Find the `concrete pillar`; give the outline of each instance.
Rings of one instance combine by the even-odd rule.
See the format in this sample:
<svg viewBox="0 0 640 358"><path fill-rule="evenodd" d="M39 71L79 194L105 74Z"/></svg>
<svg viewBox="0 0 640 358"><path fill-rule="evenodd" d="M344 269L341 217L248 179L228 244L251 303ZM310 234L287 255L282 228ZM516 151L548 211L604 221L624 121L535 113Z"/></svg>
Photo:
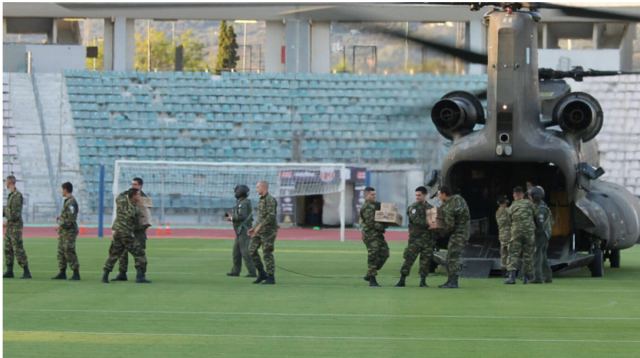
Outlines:
<svg viewBox="0 0 640 358"><path fill-rule="evenodd" d="M331 69L330 29L330 22L313 22L311 26L311 72L316 73L330 73Z"/></svg>
<svg viewBox="0 0 640 358"><path fill-rule="evenodd" d="M111 19L107 18L104 21L103 47L103 70L108 71L113 70L113 34L114 24Z"/></svg>
<svg viewBox="0 0 640 358"><path fill-rule="evenodd" d="M296 73L305 72L310 72L311 68L310 54L311 50L311 28L310 21L306 19L286 18L285 23L286 59L285 68L286 72Z"/></svg>
<svg viewBox="0 0 640 358"><path fill-rule="evenodd" d="M53 44L57 44L58 42L58 32L57 19L54 18L52 22L52 26L51 33L52 31L51 39L51 43Z"/></svg>
<svg viewBox="0 0 640 358"><path fill-rule="evenodd" d="M466 23L466 48L472 51L482 53L487 53L487 45L486 28L480 19L476 19ZM486 73L486 65L476 64L469 64L467 74L481 74Z"/></svg>
<svg viewBox="0 0 640 358"><path fill-rule="evenodd" d="M282 21L266 21L265 48L264 52L265 60L265 72L272 73L279 73L284 72L285 69L283 59L283 46L285 46L285 40L284 31L285 27Z"/></svg>
<svg viewBox="0 0 640 358"><path fill-rule="evenodd" d="M104 50L104 70L125 71L132 71L134 67L135 41L135 36L134 19L129 19L125 17L115 17L112 22L111 19L105 19Z"/></svg>
<svg viewBox="0 0 640 358"><path fill-rule="evenodd" d="M547 23L543 23L541 24L542 28L542 37L541 41L542 45L541 48L543 49L547 49L549 45L548 41L549 33L548 25Z"/></svg>
<svg viewBox="0 0 640 358"><path fill-rule="evenodd" d="M633 43L636 36L636 23L629 23L626 27L621 43L620 48L620 71L633 71Z"/></svg>

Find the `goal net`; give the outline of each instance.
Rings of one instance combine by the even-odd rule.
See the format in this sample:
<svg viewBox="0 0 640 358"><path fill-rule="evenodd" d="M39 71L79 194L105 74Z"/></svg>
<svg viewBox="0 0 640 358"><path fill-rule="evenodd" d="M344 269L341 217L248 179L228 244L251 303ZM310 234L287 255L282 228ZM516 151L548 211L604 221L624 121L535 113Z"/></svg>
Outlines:
<svg viewBox="0 0 640 358"><path fill-rule="evenodd" d="M262 179L269 183L269 191L278 201L278 219L280 223L291 223L299 210L296 209L296 197L315 195L338 194L340 198L338 206L335 210L339 213L340 239L344 240L345 217L346 207L345 184L349 174L344 164L328 163L260 163L238 162L193 162L116 160L114 169L113 192L114 201L118 194L130 188L132 178L139 177L144 181L143 192L151 198L151 215L154 224L163 224L201 226L222 224L224 213L229 211L235 205L234 190L236 185L244 184L250 188L250 197L255 211L257 206L258 196L255 190L255 184Z"/></svg>

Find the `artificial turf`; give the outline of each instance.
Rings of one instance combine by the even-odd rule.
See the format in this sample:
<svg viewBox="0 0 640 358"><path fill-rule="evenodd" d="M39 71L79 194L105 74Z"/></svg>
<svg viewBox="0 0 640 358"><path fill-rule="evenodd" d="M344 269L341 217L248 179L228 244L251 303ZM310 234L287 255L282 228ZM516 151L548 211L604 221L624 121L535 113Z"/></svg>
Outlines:
<svg viewBox="0 0 640 358"><path fill-rule="evenodd" d="M148 248L150 285L131 282L100 284L101 269L107 254L109 240L79 239L77 246L81 267L82 282L50 280L57 271L55 239L26 239L25 244L34 278L30 280L4 279L4 353L6 357L213 357L380 357L473 356L508 357L521 356L584 357L638 356L640 348L640 247L622 251L621 269L606 269L604 279L591 278L586 268L557 277L553 284L505 286L500 279L462 279L460 290L436 289L446 279L440 271L428 278L429 288L419 288L415 265L406 288L394 288L402 258L403 242L391 242L391 257L379 275L380 288L369 288L362 278L366 268L366 252L362 242L298 241L280 241L276 243L277 284L273 286L255 285L246 277L229 277L231 240L175 239L149 240ZM130 280L136 276L130 259ZM282 268L312 276L288 272Z"/></svg>

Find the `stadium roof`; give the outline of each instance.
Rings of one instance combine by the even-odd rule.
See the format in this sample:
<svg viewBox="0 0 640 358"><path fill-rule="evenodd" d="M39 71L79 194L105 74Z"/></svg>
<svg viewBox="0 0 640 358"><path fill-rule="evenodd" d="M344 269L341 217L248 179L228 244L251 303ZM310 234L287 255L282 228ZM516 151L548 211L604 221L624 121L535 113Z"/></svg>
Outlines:
<svg viewBox="0 0 640 358"><path fill-rule="evenodd" d="M467 21L481 18L486 11L467 11L464 7L451 5L395 4L346 4L306 3L302 4L282 3L3 3L4 17L89 18L104 18L122 16L130 18L165 20L209 19L213 20L246 19L269 21L277 21L289 17L302 17L317 21L455 21ZM540 10L544 22L556 22L577 21L594 22L594 19L568 17L555 10ZM640 15L640 6L623 6L615 8L615 12ZM599 9L612 11L610 5Z"/></svg>

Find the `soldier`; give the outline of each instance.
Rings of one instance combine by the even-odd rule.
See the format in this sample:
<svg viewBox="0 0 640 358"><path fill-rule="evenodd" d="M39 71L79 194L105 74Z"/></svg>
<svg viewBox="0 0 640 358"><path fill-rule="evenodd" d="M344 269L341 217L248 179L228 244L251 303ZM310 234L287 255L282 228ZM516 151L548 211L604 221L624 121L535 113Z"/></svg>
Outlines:
<svg viewBox="0 0 640 358"><path fill-rule="evenodd" d="M535 208L531 201L523 198L525 194L522 187L518 186L513 189L513 196L514 200L509 209L509 215L511 219L511 238L509 246L509 259L507 267L509 277L505 280L505 284L515 284L516 280L516 271L522 266L524 284L528 283L533 274L533 256L535 248L534 243L534 231L535 227L534 220L534 214ZM520 259L522 256L522 264Z"/></svg>
<svg viewBox="0 0 640 358"><path fill-rule="evenodd" d="M529 283L552 283L552 272L547 257L548 244L551 237L553 222L552 216L549 208L543 200L545 195L542 187L536 186L531 189L530 194L532 200L535 207L535 252L533 261L534 265L534 279Z"/></svg>
<svg viewBox="0 0 640 358"><path fill-rule="evenodd" d="M249 253L249 244L250 240L247 233L248 229L252 226L253 219L251 202L248 198L249 188L245 185L239 185L235 187L234 192L237 201L232 213L225 213L226 220L231 221L233 225L236 236L234 243L232 255L233 265L231 270L226 276L239 276L243 259L248 273L246 277L256 277L255 267L252 259Z"/></svg>
<svg viewBox="0 0 640 358"><path fill-rule="evenodd" d="M458 288L458 279L461 268L460 259L462 252L468 241L470 236L470 215L468 205L462 196L458 195L452 195L451 189L446 186L442 186L439 191L439 198L442 203L438 211L438 215L442 218L444 237L448 236L448 242L446 263L447 267L448 281L438 287L442 288Z"/></svg>
<svg viewBox="0 0 640 358"><path fill-rule="evenodd" d="M58 251L57 255L59 271L58 275L51 278L63 280L67 278L66 273L67 264L73 270L73 274L70 280L80 280L79 269L79 264L75 248L78 231L77 219L79 210L77 202L73 195L73 186L71 182L66 182L61 185L62 196L65 198L61 214L57 219L58 225L58 232L59 236L58 241Z"/></svg>
<svg viewBox="0 0 640 358"><path fill-rule="evenodd" d="M389 256L389 248L384 238L385 228L384 224L375 221L375 211L380 208L380 203L376 201L376 192L374 188L370 187L366 187L364 191L365 195L365 201L360 210L360 223L362 227L362 239L367 249L368 257L368 270L364 279L369 282L369 287L380 287L376 279L377 273L383 266Z"/></svg>
<svg viewBox="0 0 640 358"><path fill-rule="evenodd" d="M147 265L147 260L144 248L140 245L136 245L135 240L134 232L139 223L139 218L140 214L137 205L141 199L140 192L136 189L129 189L126 196L119 195L116 201L116 219L112 227L113 239L109 251L109 255L105 263L102 283L109 283L109 274L112 270L116 261L121 257L123 252L130 252L134 257L137 272L136 283L151 283L145 277Z"/></svg>
<svg viewBox="0 0 640 358"><path fill-rule="evenodd" d="M277 213L277 201L268 192L269 184L265 181L259 181L256 185L256 190L260 197L258 205L258 221L256 225L249 229L248 233L251 238L249 249L249 253L258 272L258 277L253 283L257 284L263 282L263 284L275 284L275 263L273 253L278 228L276 215ZM259 254L258 249L262 246L264 266Z"/></svg>
<svg viewBox="0 0 640 358"><path fill-rule="evenodd" d="M150 221L150 212L148 206L150 199L142 190L143 184L143 179L139 177L132 178L131 188L139 190L142 200L138 201L137 205L140 215L138 224L134 230L134 235L135 239L134 244L142 247L142 249L146 250L146 245L147 239L146 230L151 226ZM119 274L111 281L127 281L128 259L128 253L125 249L121 257L118 258L119 262ZM125 197L127 195L127 191L125 191L119 195Z"/></svg>
<svg viewBox="0 0 640 358"><path fill-rule="evenodd" d="M499 206L495 215L499 233L500 250L501 264L501 268L503 272L503 275L506 275L509 254L508 249L510 238L510 234L511 226L510 217L508 211L508 204L509 204L507 196L504 195L498 198L498 204Z"/></svg>
<svg viewBox="0 0 640 358"><path fill-rule="evenodd" d="M23 247L22 232L23 226L22 213L23 199L22 194L16 189L16 180L15 176L11 175L6 178L6 187L9 191L6 207L3 208L3 217L6 218L6 225L4 239L4 244L5 262L7 266L7 271L3 274L3 278L14 278L13 270L14 256L15 254L18 264L24 269L22 279L31 279L32 277L29 268L27 255Z"/></svg>
<svg viewBox="0 0 640 358"><path fill-rule="evenodd" d="M434 242L431 233L428 229L426 210L433 208L426 200L427 190L423 185L415 189L415 195L416 201L407 208L407 217L409 221L409 234L408 245L403 254L404 262L400 270L401 276L395 287L405 287L405 278L409 275L411 267L420 254L420 260L419 270L420 276L420 287L427 287L426 280L429 270L429 266L433 256Z"/></svg>

